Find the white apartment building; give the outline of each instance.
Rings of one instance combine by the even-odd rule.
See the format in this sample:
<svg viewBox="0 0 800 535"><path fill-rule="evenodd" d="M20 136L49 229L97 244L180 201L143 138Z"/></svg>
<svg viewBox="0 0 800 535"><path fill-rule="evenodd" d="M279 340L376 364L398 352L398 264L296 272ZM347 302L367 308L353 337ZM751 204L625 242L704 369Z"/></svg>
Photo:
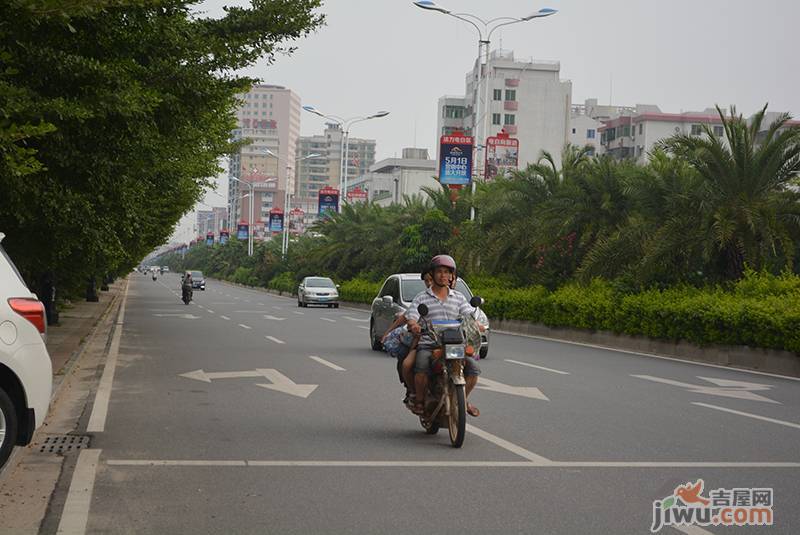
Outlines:
<svg viewBox="0 0 800 535"><path fill-rule="evenodd" d="M401 158L388 158L377 162L369 168L368 172L348 182L348 191L358 188L368 192L368 200L383 206L402 202L405 196L411 196L423 194L422 187L426 186L436 189L441 188L436 178L436 160L430 159L427 149L413 148L403 148Z"/></svg>
<svg viewBox="0 0 800 535"><path fill-rule="evenodd" d="M572 88L571 82L560 80L560 63L555 61L527 60L516 60L512 51L495 50L490 55L486 68L487 79L478 84L478 73L481 66L477 58L472 71L466 75L465 97L446 96L439 98L436 147L440 137L457 129L474 136L477 144L482 145L488 136L494 136L502 130L520 140L519 163L520 167L537 161L544 150L549 151L559 161L562 148L569 139L568 128L570 121ZM477 100L481 101L480 118L475 118ZM488 80L488 105L483 101ZM477 158L482 161L485 156L481 150ZM484 130L484 114L488 114L485 122L489 128ZM484 162L478 161L476 167L482 169Z"/></svg>
<svg viewBox="0 0 800 535"><path fill-rule="evenodd" d="M572 104L571 109L568 137L568 142L574 146L583 147L588 146L592 148L591 154L602 154L605 149L600 142L600 130L604 125L603 121L618 116L632 114L635 108L631 107L604 105L599 105L596 99L586 99L583 104Z"/></svg>
<svg viewBox="0 0 800 535"><path fill-rule="evenodd" d="M255 227L263 226L268 219L266 215L272 207L284 208L285 190L293 186L288 183L287 162L293 162L296 156L297 141L300 131L301 98L290 89L275 85L260 84L252 87L249 92L241 96L242 104L237 111L237 128L231 133L234 140L246 139L252 142L230 158L229 175L254 185L254 200L248 196L249 188L229 178L228 206L230 217L230 226L235 230L236 223L249 220L250 202L254 202L253 211ZM267 149L279 156L281 160L267 154Z"/></svg>

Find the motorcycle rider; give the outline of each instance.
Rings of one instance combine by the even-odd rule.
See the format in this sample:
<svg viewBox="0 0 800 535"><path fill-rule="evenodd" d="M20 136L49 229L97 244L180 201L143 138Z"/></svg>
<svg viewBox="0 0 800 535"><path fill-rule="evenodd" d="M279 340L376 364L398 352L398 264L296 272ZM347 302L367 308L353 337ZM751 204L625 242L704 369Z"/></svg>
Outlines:
<svg viewBox="0 0 800 535"><path fill-rule="evenodd" d="M466 316L471 315L475 310L468 302L463 294L452 288L457 278L456 262L450 255L437 255L432 258L428 269L433 276L432 286L416 296L406 313L409 331L415 334L421 334L421 328L418 322L420 317L417 306L424 303L428 308L427 320L457 320L459 315ZM418 345L414 370L415 390L417 394L413 411L416 414L424 414L424 395L428 386L432 352L435 347L435 343L431 336L426 335L421 337ZM467 398L476 385L481 371L476 360L468 355L465 359L464 373L466 384L465 393ZM476 418L481 413L475 406L467 402L467 413Z"/></svg>
<svg viewBox="0 0 800 535"><path fill-rule="evenodd" d="M188 294L190 301L193 290L192 280L190 272L186 272L182 282L182 298L185 300Z"/></svg>

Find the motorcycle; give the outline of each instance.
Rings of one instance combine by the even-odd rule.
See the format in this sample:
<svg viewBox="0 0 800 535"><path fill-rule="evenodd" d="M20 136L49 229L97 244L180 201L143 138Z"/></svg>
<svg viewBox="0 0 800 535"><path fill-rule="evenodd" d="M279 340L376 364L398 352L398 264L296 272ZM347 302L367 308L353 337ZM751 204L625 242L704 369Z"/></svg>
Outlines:
<svg viewBox="0 0 800 535"><path fill-rule="evenodd" d="M466 423L467 405L465 388L466 382L464 374L465 358L474 355L477 350L470 342L470 328L465 324L469 320L474 321L472 317L455 320L427 320L428 306L421 304L417 307L421 317L422 333L430 336L435 342L436 346L432 351L431 376L423 402L424 412L418 417L427 434L436 434L443 425L448 428L451 444L454 448L460 448L463 444L466 432ZM484 301L475 295L469 302L474 307L480 306Z"/></svg>
<svg viewBox="0 0 800 535"><path fill-rule="evenodd" d="M189 288L183 288L182 291L182 299L186 306L187 305L191 302L193 294L193 290Z"/></svg>

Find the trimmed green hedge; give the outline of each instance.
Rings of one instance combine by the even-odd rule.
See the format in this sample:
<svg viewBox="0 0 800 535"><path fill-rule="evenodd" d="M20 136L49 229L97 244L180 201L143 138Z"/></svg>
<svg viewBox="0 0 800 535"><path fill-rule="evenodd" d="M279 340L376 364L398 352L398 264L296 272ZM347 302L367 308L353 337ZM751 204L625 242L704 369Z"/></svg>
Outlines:
<svg viewBox="0 0 800 535"><path fill-rule="evenodd" d="M742 280L730 288L707 288L679 287L662 290L650 290L635 294L625 294L614 289L610 283L597 279L588 285L568 284L552 292L542 287L504 289L497 283L484 287L473 286L473 291L485 299L484 309L490 318L522 320L551 326L601 330L667 340L685 340L700 345L719 344L781 349L800 353L800 277L789 274L778 276L748 272ZM341 283L340 297L346 301L370 303L380 290L380 284L357 279Z"/></svg>
<svg viewBox="0 0 800 535"><path fill-rule="evenodd" d="M267 286L270 289L276 290L294 295L296 294L297 286L293 272L284 272L270 280Z"/></svg>

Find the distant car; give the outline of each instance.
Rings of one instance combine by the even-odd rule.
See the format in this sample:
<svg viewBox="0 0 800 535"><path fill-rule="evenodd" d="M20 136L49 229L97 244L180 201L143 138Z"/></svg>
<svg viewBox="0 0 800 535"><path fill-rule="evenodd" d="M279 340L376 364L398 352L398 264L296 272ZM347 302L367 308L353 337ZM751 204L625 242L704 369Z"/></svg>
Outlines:
<svg viewBox="0 0 800 535"><path fill-rule="evenodd" d="M314 304L327 305L328 307L339 308L339 303L338 286L330 278L324 277L305 277L298 287L297 293L298 299L298 307L306 307L310 304Z"/></svg>
<svg viewBox="0 0 800 535"><path fill-rule="evenodd" d="M170 270L169 266L162 266L161 271L162 269L162 273L166 273L170 272Z"/></svg>
<svg viewBox="0 0 800 535"><path fill-rule="evenodd" d="M425 290L425 285L419 273L405 273L390 275L384 283L378 295L372 302L369 334L371 348L377 351L382 349L381 339L386 330L391 326L398 314L403 313L407 310L416 295ZM485 327L485 331L481 334L481 347L479 351L480 358L488 358L490 328L488 317L479 307L476 319ZM463 279L459 278L456 283L456 289L464 295L468 301L472 298L473 294Z"/></svg>
<svg viewBox="0 0 800 535"><path fill-rule="evenodd" d="M41 426L47 413L52 389L52 365L45 343L47 328L44 306L27 287L19 273L0 244L0 468L5 464L15 445L23 446L29 444L35 430ZM0 243L5 236L0 232Z"/></svg>
<svg viewBox="0 0 800 535"><path fill-rule="evenodd" d="M189 270L184 273L182 279L186 277L187 274L191 274L192 282L192 289L200 289L201 291L205 291L206 287L204 276L202 272L203 271Z"/></svg>

